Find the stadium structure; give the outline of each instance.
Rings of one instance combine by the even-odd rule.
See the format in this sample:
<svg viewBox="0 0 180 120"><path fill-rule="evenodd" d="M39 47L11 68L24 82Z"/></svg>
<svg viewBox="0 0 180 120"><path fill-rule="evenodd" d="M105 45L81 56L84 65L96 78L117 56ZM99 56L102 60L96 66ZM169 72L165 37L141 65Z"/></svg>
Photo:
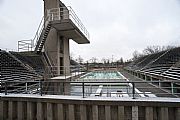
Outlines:
<svg viewBox="0 0 180 120"><path fill-rule="evenodd" d="M3 120L179 120L180 118L180 62L180 47L175 48L144 56L137 59L123 66L113 65L109 67L106 66L92 69L87 65L83 66L72 60L70 60L69 47L69 41L72 40L79 44L86 44L90 43L89 33L88 32L72 8L67 6L58 0L44 0L44 16L41 21L35 36L32 40L22 40L18 41L18 52L2 50L0 50L0 119Z"/></svg>

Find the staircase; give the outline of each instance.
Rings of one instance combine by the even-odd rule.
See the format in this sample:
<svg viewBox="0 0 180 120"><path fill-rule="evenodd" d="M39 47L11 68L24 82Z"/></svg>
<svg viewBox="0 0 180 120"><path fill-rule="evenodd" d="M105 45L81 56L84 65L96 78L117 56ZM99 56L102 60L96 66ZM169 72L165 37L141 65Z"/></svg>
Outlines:
<svg viewBox="0 0 180 120"><path fill-rule="evenodd" d="M39 38L39 41L38 39L35 47L35 52L39 53L39 51L40 53L42 49L46 40L48 35L51 28L51 25L49 24L45 27L47 28L43 28Z"/></svg>

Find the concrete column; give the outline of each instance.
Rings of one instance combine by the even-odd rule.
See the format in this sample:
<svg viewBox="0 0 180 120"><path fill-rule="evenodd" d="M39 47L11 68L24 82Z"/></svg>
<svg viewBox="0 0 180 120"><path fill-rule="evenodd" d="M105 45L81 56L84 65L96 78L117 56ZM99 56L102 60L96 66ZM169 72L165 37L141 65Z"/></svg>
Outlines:
<svg viewBox="0 0 180 120"><path fill-rule="evenodd" d="M24 120L24 111L23 102L21 101L20 100L17 104L17 108L18 110L17 109L18 113L17 116L18 114L18 120Z"/></svg>
<svg viewBox="0 0 180 120"><path fill-rule="evenodd" d="M3 119L3 101L0 101L0 119Z"/></svg>
<svg viewBox="0 0 180 120"><path fill-rule="evenodd" d="M9 120L13 120L15 111L14 110L13 102L11 101L9 101L8 104L8 116Z"/></svg>
<svg viewBox="0 0 180 120"><path fill-rule="evenodd" d="M69 120L75 120L75 116L74 105L68 105L69 111L68 116L69 114Z"/></svg>
<svg viewBox="0 0 180 120"><path fill-rule="evenodd" d="M80 105L80 111L81 115L80 113L81 120L87 120L86 105Z"/></svg>
<svg viewBox="0 0 180 120"><path fill-rule="evenodd" d="M98 120L98 106L97 105L93 105L92 108L92 114L93 120Z"/></svg>
<svg viewBox="0 0 180 120"><path fill-rule="evenodd" d="M58 120L64 120L64 113L63 115L64 111L63 106L62 104L57 104L57 108L58 116Z"/></svg>
<svg viewBox="0 0 180 120"><path fill-rule="evenodd" d="M176 108L175 116L176 120L179 120L180 118L180 108Z"/></svg>
<svg viewBox="0 0 180 120"><path fill-rule="evenodd" d="M47 103L47 120L53 120L53 108L52 103Z"/></svg>
<svg viewBox="0 0 180 120"><path fill-rule="evenodd" d="M118 106L118 120L124 120L124 106Z"/></svg>
<svg viewBox="0 0 180 120"><path fill-rule="evenodd" d="M105 106L105 119L107 120L111 120L111 113L110 106Z"/></svg>
<svg viewBox="0 0 180 120"><path fill-rule="evenodd" d="M168 116L168 108L166 107L161 107L160 112L160 120L168 120L169 119Z"/></svg>
<svg viewBox="0 0 180 120"><path fill-rule="evenodd" d="M132 106L132 120L138 120L138 106Z"/></svg>
<svg viewBox="0 0 180 120"><path fill-rule="evenodd" d="M148 120L153 120L153 107L146 107L145 110L145 119Z"/></svg>
<svg viewBox="0 0 180 120"><path fill-rule="evenodd" d="M7 102L3 101L1 101L0 104L0 119L6 120L8 116Z"/></svg>
<svg viewBox="0 0 180 120"><path fill-rule="evenodd" d="M69 39L64 37L64 43L63 41L64 45L64 59L65 73L66 75L70 75L70 60L69 55L70 57L69 48Z"/></svg>
<svg viewBox="0 0 180 120"><path fill-rule="evenodd" d="M32 102L27 102L27 120L34 120L34 115L35 117L34 113L33 104Z"/></svg>
<svg viewBox="0 0 180 120"><path fill-rule="evenodd" d="M61 36L60 38L59 34L57 34L57 67L58 65L57 69L57 73L59 77L60 75L61 70L60 72L61 69L59 68L63 66L60 66L60 42Z"/></svg>
<svg viewBox="0 0 180 120"><path fill-rule="evenodd" d="M44 117L43 105L41 102L38 102L37 105L37 120L44 120L44 118L43 115Z"/></svg>

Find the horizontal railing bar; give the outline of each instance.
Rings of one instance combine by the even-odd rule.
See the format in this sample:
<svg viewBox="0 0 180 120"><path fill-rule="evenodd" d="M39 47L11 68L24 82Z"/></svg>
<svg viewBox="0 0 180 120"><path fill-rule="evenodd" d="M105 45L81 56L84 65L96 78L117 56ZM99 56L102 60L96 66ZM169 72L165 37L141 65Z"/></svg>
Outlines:
<svg viewBox="0 0 180 120"><path fill-rule="evenodd" d="M56 80L54 79L52 80L47 81L43 81L41 82L48 83L152 83L151 81L122 81L114 82L104 81L106 82L102 81L104 82L100 81L101 82L97 81L93 82L95 81L91 82L81 81L57 81L60 79ZM3 80L0 82L5 83L3 82L12 83L34 83L39 82L39 80L35 81L5 81ZM153 81L153 83L175 83L180 83L180 81ZM92 80L94 79L90 79L88 80Z"/></svg>

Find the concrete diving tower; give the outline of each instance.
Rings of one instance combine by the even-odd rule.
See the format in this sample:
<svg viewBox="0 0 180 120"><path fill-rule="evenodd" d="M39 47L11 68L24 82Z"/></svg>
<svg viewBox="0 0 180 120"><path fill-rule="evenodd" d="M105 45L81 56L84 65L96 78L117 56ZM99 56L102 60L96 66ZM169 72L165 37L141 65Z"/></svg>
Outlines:
<svg viewBox="0 0 180 120"><path fill-rule="evenodd" d="M75 42L79 44L83 44L90 43L89 38L89 33L84 26L81 21L78 17L74 11L71 7L67 7L63 4L64 5L63 7L53 8L47 9L47 11L45 15L43 16L45 16L42 21L40 26L42 26L42 29L39 29L39 32L36 32L40 34L35 41L36 41L35 47L35 51L40 52L44 46L46 40L51 28L55 28L59 33L62 36L66 37L66 38L74 40Z"/></svg>
<svg viewBox="0 0 180 120"><path fill-rule="evenodd" d="M48 10L48 16L47 16L49 20L51 25L57 30L61 32L61 35L68 37L70 39L72 39L79 44L81 44L90 43L89 38L89 34L88 32L75 13L71 7L61 7L59 8L53 8Z"/></svg>
<svg viewBox="0 0 180 120"><path fill-rule="evenodd" d="M35 36L33 40L34 46L34 51L37 53L41 53L41 52L45 53L47 57L50 64L46 66L55 67L57 67L52 69L56 69L56 76L63 75L70 75L70 68L69 41L70 39L75 41L76 43L81 44L85 44L90 43L89 38L89 33L84 26L72 8L70 7L65 6L61 1L57 0L44 0L44 16L40 24Z"/></svg>

